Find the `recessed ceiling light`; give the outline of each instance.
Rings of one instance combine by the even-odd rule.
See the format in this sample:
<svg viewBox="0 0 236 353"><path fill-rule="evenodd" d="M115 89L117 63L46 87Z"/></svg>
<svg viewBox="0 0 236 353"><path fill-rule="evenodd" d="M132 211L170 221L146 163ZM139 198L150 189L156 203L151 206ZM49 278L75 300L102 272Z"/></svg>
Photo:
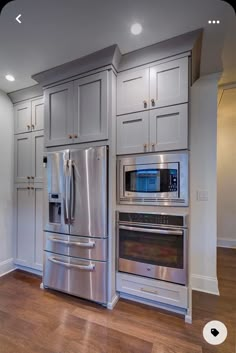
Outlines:
<svg viewBox="0 0 236 353"><path fill-rule="evenodd" d="M131 33L135 35L139 35L142 31L142 25L138 23L134 23L131 27Z"/></svg>
<svg viewBox="0 0 236 353"><path fill-rule="evenodd" d="M8 73L5 77L7 80L12 82L16 80L15 79L14 76L13 76L9 74Z"/></svg>

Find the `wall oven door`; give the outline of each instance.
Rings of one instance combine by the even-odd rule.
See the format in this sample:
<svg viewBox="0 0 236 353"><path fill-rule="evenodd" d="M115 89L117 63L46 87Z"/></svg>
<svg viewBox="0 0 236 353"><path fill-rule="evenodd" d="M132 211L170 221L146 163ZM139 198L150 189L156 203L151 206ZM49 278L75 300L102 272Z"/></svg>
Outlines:
<svg viewBox="0 0 236 353"><path fill-rule="evenodd" d="M187 229L179 228L170 228L164 227L156 228L136 226L132 226L123 224L118 224L118 270L120 271L162 280L185 285L187 282L187 260L186 256L187 244Z"/></svg>

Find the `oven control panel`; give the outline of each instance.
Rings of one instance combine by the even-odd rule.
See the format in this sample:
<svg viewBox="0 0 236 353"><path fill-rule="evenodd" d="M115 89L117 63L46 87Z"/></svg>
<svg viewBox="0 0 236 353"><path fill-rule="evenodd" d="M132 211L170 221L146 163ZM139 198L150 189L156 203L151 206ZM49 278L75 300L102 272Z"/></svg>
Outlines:
<svg viewBox="0 0 236 353"><path fill-rule="evenodd" d="M161 225L177 226L184 227L185 225L185 217L187 216L179 215L160 214L150 213L133 213L119 212L119 222L137 223Z"/></svg>

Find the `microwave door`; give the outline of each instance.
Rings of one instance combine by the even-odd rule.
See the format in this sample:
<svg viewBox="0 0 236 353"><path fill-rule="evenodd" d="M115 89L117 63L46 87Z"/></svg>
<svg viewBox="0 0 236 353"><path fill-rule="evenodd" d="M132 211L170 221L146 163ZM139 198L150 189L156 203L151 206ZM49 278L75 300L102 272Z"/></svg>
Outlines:
<svg viewBox="0 0 236 353"><path fill-rule="evenodd" d="M69 233L69 179L68 172L69 150L64 150L57 152L49 152L47 155L47 185L46 196L44 202L44 215L45 231L63 233Z"/></svg>
<svg viewBox="0 0 236 353"><path fill-rule="evenodd" d="M107 237L107 147L103 145L102 147L98 147L81 150L70 150L70 158L72 165L70 212L71 216L70 235L76 235L94 237Z"/></svg>

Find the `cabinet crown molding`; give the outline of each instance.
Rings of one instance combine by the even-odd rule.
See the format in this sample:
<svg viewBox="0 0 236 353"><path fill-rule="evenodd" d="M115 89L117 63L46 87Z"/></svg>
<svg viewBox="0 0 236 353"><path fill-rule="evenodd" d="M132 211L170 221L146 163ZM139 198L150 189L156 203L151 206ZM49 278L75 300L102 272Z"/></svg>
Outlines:
<svg viewBox="0 0 236 353"><path fill-rule="evenodd" d="M61 65L39 73L33 75L32 77L35 81L39 83L44 87L49 85L55 83L62 81L66 79L72 79L76 76L83 74L90 71L111 65L118 71L118 66L121 58L121 54L118 46L115 44L80 58Z"/></svg>
<svg viewBox="0 0 236 353"><path fill-rule="evenodd" d="M202 43L203 29L199 29L194 31L183 34L172 38L149 46L124 54L121 59L119 67L119 72L127 70L154 62L164 59L173 57L185 53L191 53L192 60L191 61L191 84L198 79L200 75L200 67L201 49Z"/></svg>

